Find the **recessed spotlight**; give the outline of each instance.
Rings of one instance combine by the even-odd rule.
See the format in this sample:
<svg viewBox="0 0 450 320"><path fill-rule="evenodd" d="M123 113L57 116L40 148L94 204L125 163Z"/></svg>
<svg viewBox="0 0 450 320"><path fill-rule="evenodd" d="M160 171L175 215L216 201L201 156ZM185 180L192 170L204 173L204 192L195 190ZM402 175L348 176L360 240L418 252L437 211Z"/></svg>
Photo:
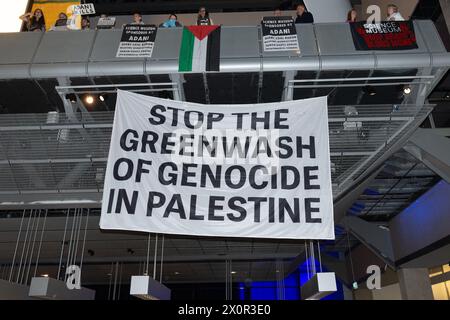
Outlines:
<svg viewBox="0 0 450 320"><path fill-rule="evenodd" d="M179 275L181 273L176 271L174 273L175 275Z"/></svg>
<svg viewBox="0 0 450 320"><path fill-rule="evenodd" d="M99 100L103 102L107 99L107 95L103 93L99 95Z"/></svg>
<svg viewBox="0 0 450 320"><path fill-rule="evenodd" d="M49 277L49 274L41 274L41 277Z"/></svg>
<svg viewBox="0 0 450 320"><path fill-rule="evenodd" d="M236 274L238 272L236 271L231 271L231 274Z"/></svg>
<svg viewBox="0 0 450 320"><path fill-rule="evenodd" d="M403 89L403 93L406 95L409 95L410 94L412 90L411 87L407 86Z"/></svg>
<svg viewBox="0 0 450 320"><path fill-rule="evenodd" d="M94 103L94 97L91 95L86 95L84 101L88 104L90 105Z"/></svg>

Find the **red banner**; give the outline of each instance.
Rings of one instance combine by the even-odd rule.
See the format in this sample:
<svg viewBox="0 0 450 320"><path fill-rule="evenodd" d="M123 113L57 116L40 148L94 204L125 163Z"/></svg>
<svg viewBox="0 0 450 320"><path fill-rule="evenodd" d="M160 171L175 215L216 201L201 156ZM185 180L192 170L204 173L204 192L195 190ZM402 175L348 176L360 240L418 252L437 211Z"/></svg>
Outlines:
<svg viewBox="0 0 450 320"><path fill-rule="evenodd" d="M376 24L369 24L362 22L350 23L350 27L356 50L402 50L417 49L417 46L413 23L410 21L393 21L391 22L383 22Z"/></svg>

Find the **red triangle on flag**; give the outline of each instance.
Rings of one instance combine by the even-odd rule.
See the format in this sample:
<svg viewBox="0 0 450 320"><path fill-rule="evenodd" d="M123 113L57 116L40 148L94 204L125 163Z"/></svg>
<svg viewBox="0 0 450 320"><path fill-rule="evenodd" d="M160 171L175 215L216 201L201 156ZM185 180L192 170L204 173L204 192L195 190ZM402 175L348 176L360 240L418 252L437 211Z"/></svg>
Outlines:
<svg viewBox="0 0 450 320"><path fill-rule="evenodd" d="M220 25L211 25L199 26L195 25L193 26L187 26L188 30L197 38L201 41L202 40L209 35L212 31L216 30L219 26Z"/></svg>

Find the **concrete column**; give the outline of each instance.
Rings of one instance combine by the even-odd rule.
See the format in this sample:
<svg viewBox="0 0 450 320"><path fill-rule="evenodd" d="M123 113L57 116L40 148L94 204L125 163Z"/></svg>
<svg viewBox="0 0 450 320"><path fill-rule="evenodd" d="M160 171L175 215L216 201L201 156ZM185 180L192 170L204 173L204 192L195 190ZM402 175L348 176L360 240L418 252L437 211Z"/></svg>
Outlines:
<svg viewBox="0 0 450 320"><path fill-rule="evenodd" d="M412 268L410 269L406 268L402 268L398 270L398 275L402 300L433 300L433 295L431 285L428 269L424 268Z"/></svg>

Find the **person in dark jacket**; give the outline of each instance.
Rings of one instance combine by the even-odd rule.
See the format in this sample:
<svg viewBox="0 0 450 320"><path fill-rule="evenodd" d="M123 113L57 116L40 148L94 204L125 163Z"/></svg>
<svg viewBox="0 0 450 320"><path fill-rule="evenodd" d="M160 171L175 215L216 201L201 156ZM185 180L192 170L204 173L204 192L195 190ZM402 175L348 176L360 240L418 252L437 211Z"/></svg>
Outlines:
<svg viewBox="0 0 450 320"><path fill-rule="evenodd" d="M296 24L313 23L314 23L314 19L312 13L308 12L304 4L303 3L298 5L297 5L296 9L297 13L297 16L295 22Z"/></svg>

